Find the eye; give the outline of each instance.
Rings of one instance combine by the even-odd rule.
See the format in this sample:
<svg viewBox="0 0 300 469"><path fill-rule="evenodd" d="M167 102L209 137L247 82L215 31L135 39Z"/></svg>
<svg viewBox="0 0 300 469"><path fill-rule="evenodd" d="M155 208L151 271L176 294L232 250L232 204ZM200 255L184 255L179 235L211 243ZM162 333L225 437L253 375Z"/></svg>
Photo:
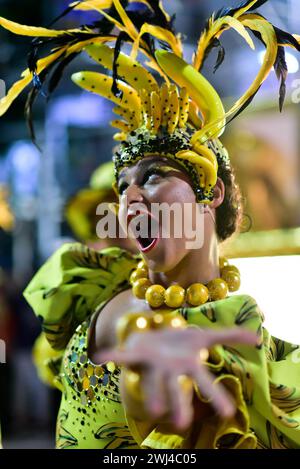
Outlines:
<svg viewBox="0 0 300 469"><path fill-rule="evenodd" d="M148 183L154 183L158 181L163 177L165 176L165 173L159 168L151 168L145 172L143 179L143 184Z"/></svg>

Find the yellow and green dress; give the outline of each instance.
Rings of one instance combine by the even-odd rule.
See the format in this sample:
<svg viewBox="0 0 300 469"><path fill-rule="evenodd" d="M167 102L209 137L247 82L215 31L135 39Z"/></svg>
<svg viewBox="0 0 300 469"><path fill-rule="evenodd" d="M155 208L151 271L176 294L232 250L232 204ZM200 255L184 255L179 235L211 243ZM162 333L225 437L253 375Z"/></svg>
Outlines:
<svg viewBox="0 0 300 469"><path fill-rule="evenodd" d="M54 383L62 390L62 399L57 422L56 448L93 448L97 449L136 448L300 448L300 372L299 347L274 338L262 326L263 316L254 299L246 295L236 295L197 307L180 308L174 313L181 314L188 323L204 328L242 327L257 332L262 341L256 348L243 345L231 347L217 346L212 350L207 365L215 375L230 391L235 399L237 410L233 418L224 421L215 415L200 419L195 416L192 424L186 432L180 434L166 426L132 419L124 410L119 391L120 368L111 362L104 365L94 364L88 357L89 332L96 315L101 313L101 307L117 293L130 288L129 277L140 258L118 248L109 248L99 252L80 244L65 244L44 264L25 290L25 296L41 321L43 331L53 349L61 350L61 356L48 360ZM195 402L203 400L195 386Z"/></svg>

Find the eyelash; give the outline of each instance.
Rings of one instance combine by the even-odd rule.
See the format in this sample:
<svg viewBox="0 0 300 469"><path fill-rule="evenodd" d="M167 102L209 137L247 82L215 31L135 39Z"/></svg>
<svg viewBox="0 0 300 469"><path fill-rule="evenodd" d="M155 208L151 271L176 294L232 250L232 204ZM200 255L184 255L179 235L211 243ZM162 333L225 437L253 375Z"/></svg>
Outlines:
<svg viewBox="0 0 300 469"><path fill-rule="evenodd" d="M165 172L159 168L152 168L148 170L144 175L142 183L145 184L149 178L149 177L153 175L157 175L163 177L165 176Z"/></svg>
<svg viewBox="0 0 300 469"><path fill-rule="evenodd" d="M142 182L143 186L146 183L150 176L155 175L157 175L163 177L167 174L161 169L159 168L152 168L145 172ZM118 188L118 191L120 195L129 187L128 183L124 182L123 183L122 182Z"/></svg>

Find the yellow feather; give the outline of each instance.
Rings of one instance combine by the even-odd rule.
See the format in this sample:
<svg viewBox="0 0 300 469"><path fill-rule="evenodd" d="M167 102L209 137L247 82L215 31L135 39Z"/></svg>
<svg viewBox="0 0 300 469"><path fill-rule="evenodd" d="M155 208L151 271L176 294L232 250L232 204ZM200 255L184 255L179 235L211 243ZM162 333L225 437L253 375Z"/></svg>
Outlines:
<svg viewBox="0 0 300 469"><path fill-rule="evenodd" d="M230 27L235 30L243 37L250 47L254 50L255 46L251 37L241 22L233 17L229 16L225 17L225 23Z"/></svg>
<svg viewBox="0 0 300 469"><path fill-rule="evenodd" d="M126 12L122 6L119 0L113 0L113 3L124 25L126 29L126 32L130 35L132 39L136 38L138 34L136 29L134 25L128 16Z"/></svg>
<svg viewBox="0 0 300 469"><path fill-rule="evenodd" d="M31 82L33 77L31 72L27 69L21 73L22 79L16 82L10 89L5 97L0 100L0 117L6 112L13 102L19 95ZM46 57L41 59L37 62L37 73L41 72L49 65L53 62L59 57L67 51L67 46Z"/></svg>
<svg viewBox="0 0 300 469"><path fill-rule="evenodd" d="M300 35L298 35L294 34L293 36L297 41L300 45Z"/></svg>
<svg viewBox="0 0 300 469"><path fill-rule="evenodd" d="M251 85L241 98L237 101L234 105L226 114L227 117L237 112L250 97L252 95L257 91L260 86L265 80L271 71L276 59L277 55L278 45L275 31L272 25L265 20L261 19L249 19L245 18L243 21L244 26L256 31L260 32L262 39L266 46L266 51L263 63L255 79Z"/></svg>
<svg viewBox="0 0 300 469"><path fill-rule="evenodd" d="M91 10L99 8L102 9L109 9L112 5L112 0L90 0L87 2L73 2L68 6L72 7L77 4L77 6L73 9L76 10Z"/></svg>
<svg viewBox="0 0 300 469"><path fill-rule="evenodd" d="M136 59L138 52L139 48L139 44L142 36L147 33L162 41L167 42L172 49L175 54L182 57L182 45L178 37L174 36L172 32L161 27L152 25L145 23L141 28L139 33L134 42L131 55L132 59Z"/></svg>
<svg viewBox="0 0 300 469"><path fill-rule="evenodd" d="M255 48L254 44L249 34L246 30L242 23L237 19L230 16L225 16L214 20L213 16L209 20L208 24L208 28L204 31L200 37L198 44L197 50L193 59L193 66L198 70L202 67L206 51L213 38L219 38L223 32L229 29L230 27L236 30L246 41L253 50Z"/></svg>
<svg viewBox="0 0 300 469"><path fill-rule="evenodd" d="M241 15L247 11L256 4L258 0L252 0L252 2L251 2L245 7L240 8L234 15L235 18L237 18L241 16Z"/></svg>
<svg viewBox="0 0 300 469"><path fill-rule="evenodd" d="M39 37L57 37L66 34L80 32L85 33L85 31L81 31L80 29L66 30L53 30L41 27L35 27L24 25L19 24L15 22L8 20L0 16L0 26L6 29L15 34L24 36Z"/></svg>

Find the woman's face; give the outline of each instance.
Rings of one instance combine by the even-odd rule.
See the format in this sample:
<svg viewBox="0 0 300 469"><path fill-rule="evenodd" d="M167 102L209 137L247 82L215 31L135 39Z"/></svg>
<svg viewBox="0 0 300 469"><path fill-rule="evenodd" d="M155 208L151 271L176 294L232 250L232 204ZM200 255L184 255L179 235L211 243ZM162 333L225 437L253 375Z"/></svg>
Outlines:
<svg viewBox="0 0 300 469"><path fill-rule="evenodd" d="M196 215L200 212L188 174L178 164L170 159L156 156L148 156L129 167L125 167L120 173L118 181L118 188L120 195L120 204L119 219L123 228L128 230L128 234L134 237L137 248L142 254L151 270L158 272L167 272L180 263L190 250L189 243L191 239L190 233L201 230L199 222L203 224L203 218Z"/></svg>

